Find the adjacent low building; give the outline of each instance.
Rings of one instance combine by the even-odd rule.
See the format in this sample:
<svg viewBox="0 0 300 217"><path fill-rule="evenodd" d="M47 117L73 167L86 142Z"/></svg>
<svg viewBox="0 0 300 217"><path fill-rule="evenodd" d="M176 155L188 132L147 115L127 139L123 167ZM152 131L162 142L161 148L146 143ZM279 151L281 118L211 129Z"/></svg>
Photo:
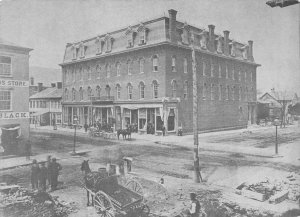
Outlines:
<svg viewBox="0 0 300 217"><path fill-rule="evenodd" d="M52 125L50 126L57 125L61 125L62 121L62 108L61 104L62 96L62 86L61 82L58 82L57 85L52 85L52 87L50 88L45 89L29 97L30 124L36 124L41 126Z"/></svg>
<svg viewBox="0 0 300 217"><path fill-rule="evenodd" d="M91 38L72 43L66 45L63 63L61 63L63 78L63 122L67 125L74 124L74 116L80 125L91 124L97 121L103 124L109 123L117 129L124 128L129 124L135 125L141 133L151 128L151 132L160 133L164 125L168 133L175 133L180 126L186 132L192 131L192 82L192 39L196 52L199 104L198 108L199 124L199 130L211 130L229 128L241 128L256 122L256 68L260 65L254 62L253 51L253 41L243 43L230 38L227 30L222 34L215 34L215 25L209 25L207 29L199 28L177 20L176 17L177 11L169 9L169 17L164 16Z"/></svg>
<svg viewBox="0 0 300 217"><path fill-rule="evenodd" d="M0 112L1 146L3 146L6 152L10 153L16 151L19 139L29 139L29 111L28 107L29 95L29 53L32 49L19 46L9 42L0 39Z"/></svg>

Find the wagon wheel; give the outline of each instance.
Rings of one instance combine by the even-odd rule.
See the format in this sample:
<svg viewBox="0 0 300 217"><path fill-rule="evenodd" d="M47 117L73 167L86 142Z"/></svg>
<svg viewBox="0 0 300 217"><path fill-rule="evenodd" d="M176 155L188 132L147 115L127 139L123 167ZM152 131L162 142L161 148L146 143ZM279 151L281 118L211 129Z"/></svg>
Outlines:
<svg viewBox="0 0 300 217"><path fill-rule="evenodd" d="M128 189L133 191L142 196L143 196L144 193L142 185L137 181L135 180L129 180L125 185L126 189L127 187Z"/></svg>
<svg viewBox="0 0 300 217"><path fill-rule="evenodd" d="M94 202L94 206L98 214L102 217L115 217L115 211L111 201L108 196L108 195L101 191L100 191L95 194Z"/></svg>

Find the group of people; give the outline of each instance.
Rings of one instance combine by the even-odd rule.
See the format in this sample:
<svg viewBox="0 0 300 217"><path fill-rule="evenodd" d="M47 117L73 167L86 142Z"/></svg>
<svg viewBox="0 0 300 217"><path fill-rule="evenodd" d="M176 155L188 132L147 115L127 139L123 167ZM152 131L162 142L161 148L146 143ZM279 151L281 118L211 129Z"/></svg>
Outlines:
<svg viewBox="0 0 300 217"><path fill-rule="evenodd" d="M48 155L46 163L45 162L41 162L39 167L37 160L33 160L31 168L31 184L33 189L39 189L45 191L47 190L47 185L51 187L51 191L52 191L56 190L58 183L58 181L59 171L62 170L62 166L58 163L56 162L56 158L50 158L52 157Z"/></svg>

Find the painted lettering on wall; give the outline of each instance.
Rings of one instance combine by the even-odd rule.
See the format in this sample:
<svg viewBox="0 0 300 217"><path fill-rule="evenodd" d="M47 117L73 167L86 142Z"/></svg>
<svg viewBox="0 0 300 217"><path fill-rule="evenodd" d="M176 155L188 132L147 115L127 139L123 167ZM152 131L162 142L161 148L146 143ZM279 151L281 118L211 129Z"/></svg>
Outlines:
<svg viewBox="0 0 300 217"><path fill-rule="evenodd" d="M0 79L0 87L28 87L29 85L29 81L25 81L13 80L8 80Z"/></svg>
<svg viewBox="0 0 300 217"><path fill-rule="evenodd" d="M20 119L29 118L29 112L0 112L0 120L3 119Z"/></svg>

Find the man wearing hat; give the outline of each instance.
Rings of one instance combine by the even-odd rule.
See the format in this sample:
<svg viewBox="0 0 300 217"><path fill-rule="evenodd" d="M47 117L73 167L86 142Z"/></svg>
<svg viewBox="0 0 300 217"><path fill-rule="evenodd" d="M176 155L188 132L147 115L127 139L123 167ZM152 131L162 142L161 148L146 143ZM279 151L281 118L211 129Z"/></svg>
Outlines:
<svg viewBox="0 0 300 217"><path fill-rule="evenodd" d="M191 217L199 217L200 215L200 207L201 209L199 201L196 198L196 194L194 193L190 193L191 204L191 208L188 211L188 216Z"/></svg>
<svg viewBox="0 0 300 217"><path fill-rule="evenodd" d="M46 183L48 172L47 173L47 168L45 166L45 162L42 162L41 164L39 176L39 187L44 191L46 191Z"/></svg>
<svg viewBox="0 0 300 217"><path fill-rule="evenodd" d="M58 182L58 178L59 172L62 168L62 166L58 163L56 162L56 158L52 158L52 162L50 166L51 182L51 189L52 191L56 190Z"/></svg>
<svg viewBox="0 0 300 217"><path fill-rule="evenodd" d="M38 161L34 159L32 162L31 171L31 184L33 189L37 189L38 187L38 181L40 169L39 166L37 162Z"/></svg>

